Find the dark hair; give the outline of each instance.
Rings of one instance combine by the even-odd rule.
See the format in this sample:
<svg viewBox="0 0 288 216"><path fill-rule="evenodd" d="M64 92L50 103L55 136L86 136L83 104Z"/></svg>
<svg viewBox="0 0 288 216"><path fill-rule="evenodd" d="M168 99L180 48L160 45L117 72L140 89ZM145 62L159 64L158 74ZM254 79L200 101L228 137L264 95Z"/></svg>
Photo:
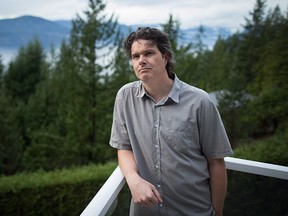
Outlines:
<svg viewBox="0 0 288 216"><path fill-rule="evenodd" d="M169 40L167 34L166 34L155 28L145 27L139 27L137 30L132 32L127 38L124 42L124 47L126 52L130 59L131 59L131 47L134 41L136 41L142 39L150 41L152 45L156 45L159 50L162 54L166 56L167 60L167 62L166 69L169 77L173 79L174 77L173 69L175 64L174 57L171 45Z"/></svg>

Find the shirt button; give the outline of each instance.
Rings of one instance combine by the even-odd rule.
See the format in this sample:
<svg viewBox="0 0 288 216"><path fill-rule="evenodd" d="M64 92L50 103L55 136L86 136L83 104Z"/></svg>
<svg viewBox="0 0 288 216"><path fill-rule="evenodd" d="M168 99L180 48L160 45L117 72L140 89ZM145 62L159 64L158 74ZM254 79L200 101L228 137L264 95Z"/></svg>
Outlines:
<svg viewBox="0 0 288 216"><path fill-rule="evenodd" d="M154 166L157 168L159 168L159 166L157 165Z"/></svg>
<svg viewBox="0 0 288 216"><path fill-rule="evenodd" d="M161 204L159 204L160 207L164 207L163 206L162 202Z"/></svg>
<svg viewBox="0 0 288 216"><path fill-rule="evenodd" d="M159 184L156 186L159 188L162 186Z"/></svg>
<svg viewBox="0 0 288 216"><path fill-rule="evenodd" d="M155 148L158 148L158 145L155 145Z"/></svg>

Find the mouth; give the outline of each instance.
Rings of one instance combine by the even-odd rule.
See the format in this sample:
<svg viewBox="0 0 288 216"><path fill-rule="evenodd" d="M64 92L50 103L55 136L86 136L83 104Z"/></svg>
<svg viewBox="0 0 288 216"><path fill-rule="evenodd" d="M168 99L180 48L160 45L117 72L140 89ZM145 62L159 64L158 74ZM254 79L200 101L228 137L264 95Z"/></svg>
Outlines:
<svg viewBox="0 0 288 216"><path fill-rule="evenodd" d="M146 72L151 69L149 68L142 68L139 70L139 74L140 73Z"/></svg>

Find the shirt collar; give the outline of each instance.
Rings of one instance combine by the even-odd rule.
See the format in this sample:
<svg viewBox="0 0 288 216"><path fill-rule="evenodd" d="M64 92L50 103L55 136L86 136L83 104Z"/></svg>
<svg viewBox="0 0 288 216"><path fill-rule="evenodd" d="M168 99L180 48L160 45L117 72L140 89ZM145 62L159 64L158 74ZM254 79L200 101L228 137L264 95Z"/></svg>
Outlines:
<svg viewBox="0 0 288 216"><path fill-rule="evenodd" d="M179 103L181 82L175 74L173 85L171 90L170 91L168 95L167 100L171 99L172 100L176 103ZM146 92L141 81L139 81L138 91L136 95L138 97L142 97L147 96L149 97Z"/></svg>
<svg viewBox="0 0 288 216"><path fill-rule="evenodd" d="M175 75L174 82L171 90L168 95L168 98L172 99L175 103L179 103L180 95L181 82L177 76L176 77L176 73Z"/></svg>
<svg viewBox="0 0 288 216"><path fill-rule="evenodd" d="M141 81L138 81L138 84L137 89L138 89L135 95L136 97L141 98L145 96L146 94L146 92Z"/></svg>

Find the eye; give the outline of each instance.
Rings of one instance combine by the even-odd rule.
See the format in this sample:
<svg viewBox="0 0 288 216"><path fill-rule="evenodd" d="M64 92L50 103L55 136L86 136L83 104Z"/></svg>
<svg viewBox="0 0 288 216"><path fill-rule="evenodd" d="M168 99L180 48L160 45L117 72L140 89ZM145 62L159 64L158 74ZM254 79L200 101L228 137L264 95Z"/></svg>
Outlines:
<svg viewBox="0 0 288 216"><path fill-rule="evenodd" d="M145 54L145 56L150 56L154 54L152 51L147 51Z"/></svg>
<svg viewBox="0 0 288 216"><path fill-rule="evenodd" d="M133 60L137 60L139 57L138 53L137 55L132 55L131 59Z"/></svg>

